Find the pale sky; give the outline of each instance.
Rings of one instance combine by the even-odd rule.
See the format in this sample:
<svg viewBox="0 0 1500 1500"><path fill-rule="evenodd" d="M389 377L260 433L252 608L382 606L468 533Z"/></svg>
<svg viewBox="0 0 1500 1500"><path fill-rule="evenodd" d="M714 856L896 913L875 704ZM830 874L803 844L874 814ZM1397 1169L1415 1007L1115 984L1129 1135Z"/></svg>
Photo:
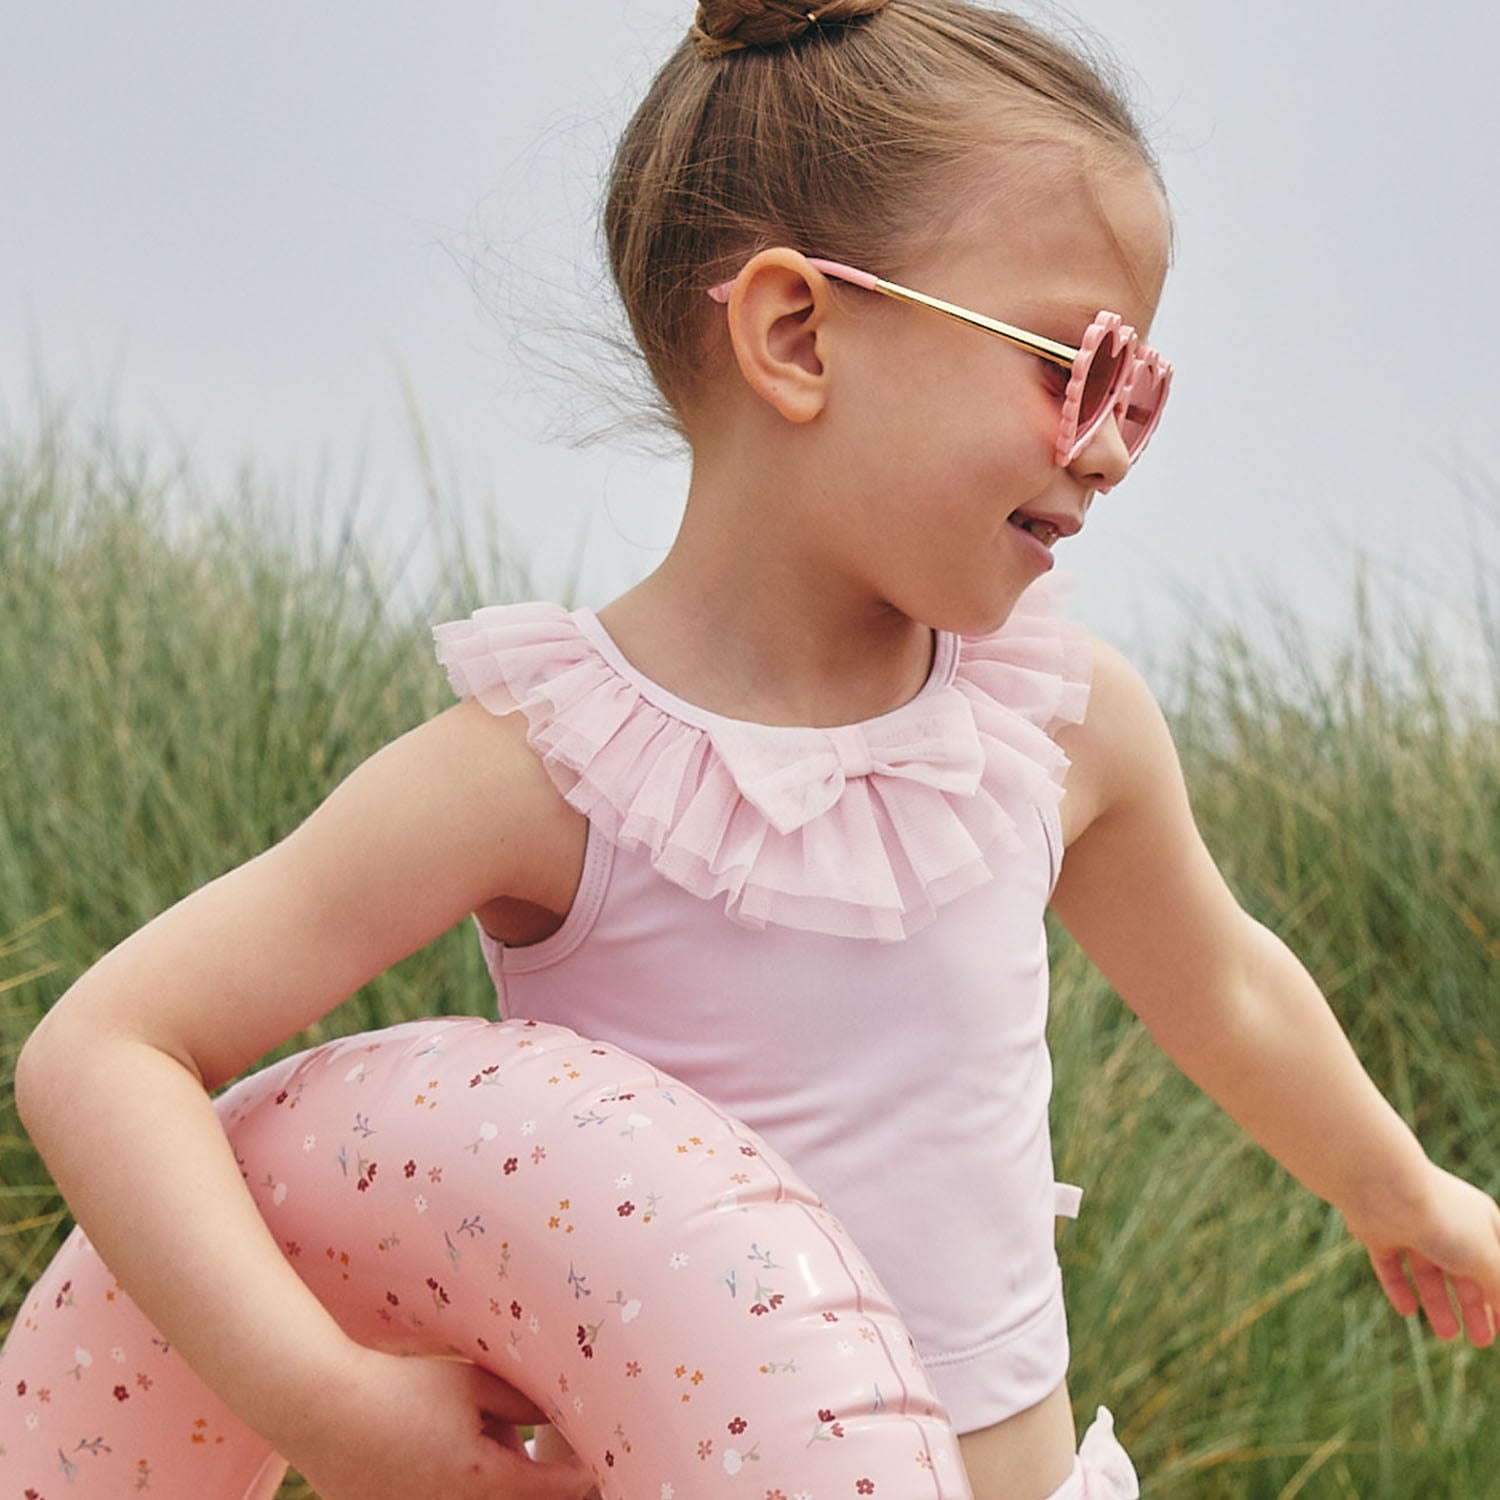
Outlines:
<svg viewBox="0 0 1500 1500"><path fill-rule="evenodd" d="M25 423L36 372L87 415L113 409L128 433L175 435L211 477L250 457L291 494L311 495L319 472L335 505L358 485L370 546L397 556L420 546L426 517L402 381L415 393L450 488L466 497L470 526L490 506L548 593L564 587L581 549L580 600L598 604L648 570L670 538L685 485L685 465L620 448L577 451L544 439L548 427L579 425L598 400L513 358L504 322L487 316L462 264L486 240L501 271L497 297L579 369L596 362L586 340L559 332L589 316L598 282L592 219L604 160L619 124L692 15L682 0L577 0L567 5L271 0L253 7L194 0L12 2L0 8L0 402L11 424ZM1168 647L1183 628L1177 597L1186 588L1219 604L1270 587L1320 620L1343 610L1355 547L1420 578L1436 608L1468 594L1468 551L1478 541L1500 557L1500 426L1494 414L1500 324L1500 109L1492 70L1500 49L1500 7L1474 0L1417 7L1380 0L1259 0L1253 5L1080 0L1074 13L1126 63L1159 146L1178 225L1179 255L1152 338L1178 366L1170 411L1138 474L1096 505L1084 533L1058 550L1079 581L1077 613L1123 645ZM1488 485L1488 511L1462 497Z"/></svg>

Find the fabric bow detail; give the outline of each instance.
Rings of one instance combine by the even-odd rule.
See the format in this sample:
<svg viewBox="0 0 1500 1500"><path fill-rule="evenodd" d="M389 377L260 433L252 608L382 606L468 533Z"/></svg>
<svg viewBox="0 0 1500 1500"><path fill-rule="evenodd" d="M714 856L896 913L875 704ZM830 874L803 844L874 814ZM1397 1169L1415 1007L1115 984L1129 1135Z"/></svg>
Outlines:
<svg viewBox="0 0 1500 1500"><path fill-rule="evenodd" d="M712 742L742 796L783 836L805 826L836 806L851 779L889 777L919 783L947 793L972 796L978 789L986 762L971 708L961 693L951 686L923 696L902 708L864 724L822 729L790 729L727 720L710 729Z"/></svg>
<svg viewBox="0 0 1500 1500"><path fill-rule="evenodd" d="M1137 1474L1126 1452L1114 1435L1112 1415L1107 1408L1099 1407L1079 1449L1079 1456L1084 1474L1083 1500L1139 1500L1140 1490Z"/></svg>

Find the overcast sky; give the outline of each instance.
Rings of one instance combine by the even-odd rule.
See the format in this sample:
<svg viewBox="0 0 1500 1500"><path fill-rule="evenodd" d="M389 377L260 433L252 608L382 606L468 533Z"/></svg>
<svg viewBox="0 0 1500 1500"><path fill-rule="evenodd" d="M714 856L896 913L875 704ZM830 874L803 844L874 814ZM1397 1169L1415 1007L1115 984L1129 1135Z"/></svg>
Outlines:
<svg viewBox="0 0 1500 1500"><path fill-rule="evenodd" d="M576 326L597 286L592 220L603 161L620 123L692 14L680 0L577 0L567 5L269 0L253 7L202 0L73 0L57 5L0 0L0 398L11 423L25 422L36 373L87 413L113 407L128 432L174 435L212 476L247 458L304 495L321 467L336 497L360 482L372 545L399 554L416 546L427 523L404 385L423 411L448 489L500 517L547 593L563 587L582 548L581 598L598 604L648 570L670 538L685 485L685 465L623 448L574 450L544 438L549 428L587 426L603 377L569 387L512 354L513 313L569 368L598 363ZM1216 601L1271 586L1320 619L1343 605L1355 546L1422 577L1435 599L1468 595L1467 549L1495 543L1497 514L1464 505L1464 491L1500 481L1496 343L1500 341L1500 111L1492 68L1500 50L1500 5L1470 0L1416 7L1379 0L1257 0L1256 5L1080 0L1074 12L1126 62L1161 151L1179 231L1179 254L1153 338L1178 365L1172 405L1140 473L1096 506L1086 531L1059 555L1080 578L1078 613L1124 645L1165 645L1182 628L1176 600L1184 588ZM488 242L487 298L477 295L465 263Z"/></svg>

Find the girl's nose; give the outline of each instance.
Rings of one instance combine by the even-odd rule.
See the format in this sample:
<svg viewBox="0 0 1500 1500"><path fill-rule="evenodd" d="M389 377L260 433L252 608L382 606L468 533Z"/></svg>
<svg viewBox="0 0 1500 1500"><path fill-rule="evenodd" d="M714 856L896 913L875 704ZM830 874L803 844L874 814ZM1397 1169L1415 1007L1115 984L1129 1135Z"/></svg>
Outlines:
<svg viewBox="0 0 1500 1500"><path fill-rule="evenodd" d="M1132 462L1119 428L1115 415L1112 411L1089 437L1069 467L1069 472L1088 488L1097 492L1107 491L1126 477Z"/></svg>

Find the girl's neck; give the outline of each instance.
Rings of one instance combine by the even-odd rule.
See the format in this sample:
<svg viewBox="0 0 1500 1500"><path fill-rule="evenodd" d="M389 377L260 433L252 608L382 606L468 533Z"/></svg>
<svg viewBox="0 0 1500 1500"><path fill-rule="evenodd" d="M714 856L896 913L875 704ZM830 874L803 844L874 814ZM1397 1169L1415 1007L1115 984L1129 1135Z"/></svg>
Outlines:
<svg viewBox="0 0 1500 1500"><path fill-rule="evenodd" d="M690 499L682 529L664 562L642 582L598 613L619 649L644 674L680 698L717 714L771 724L829 726L862 721L901 706L920 690L931 670L933 631L827 569L788 541L788 518L777 505L710 508Z"/></svg>

